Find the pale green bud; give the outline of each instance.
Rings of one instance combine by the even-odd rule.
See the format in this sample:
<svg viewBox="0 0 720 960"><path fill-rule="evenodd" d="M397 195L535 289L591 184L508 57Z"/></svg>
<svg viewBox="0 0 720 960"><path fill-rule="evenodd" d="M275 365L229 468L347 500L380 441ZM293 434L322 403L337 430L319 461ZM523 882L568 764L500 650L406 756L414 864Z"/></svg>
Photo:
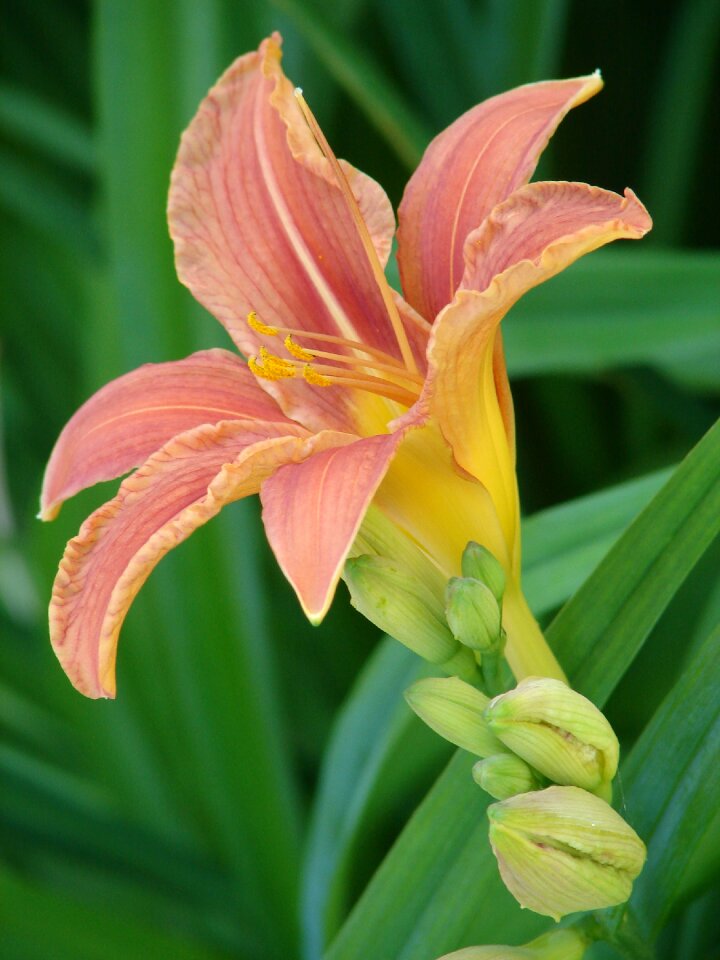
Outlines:
<svg viewBox="0 0 720 960"><path fill-rule="evenodd" d="M539 789L542 784L529 765L519 757L513 754L497 754L477 762L473 767L472 774L475 781L479 786L497 800L503 800L517 794Z"/></svg>
<svg viewBox="0 0 720 960"><path fill-rule="evenodd" d="M345 563L344 578L350 591L352 605L370 621L428 661L435 663L442 663L452 658L461 647L446 625L441 601L425 583L406 568L384 557L363 555L349 560Z"/></svg>
<svg viewBox="0 0 720 960"><path fill-rule="evenodd" d="M482 714L489 700L480 691L456 677L444 678L428 678L417 681L405 692L405 698L413 711L438 734L452 743L481 757L486 757L496 753L505 753L506 749L489 730Z"/></svg>
<svg viewBox="0 0 720 960"><path fill-rule="evenodd" d="M501 611L497 600L488 586L476 579L470 578L451 578L447 585L445 611L449 627L456 639L470 648L484 652L498 652L502 642Z"/></svg>
<svg viewBox="0 0 720 960"><path fill-rule="evenodd" d="M582 960L589 943L587 937L580 931L573 929L555 929L524 945L515 947L495 945L469 947L443 956L438 960Z"/></svg>
<svg viewBox="0 0 720 960"><path fill-rule="evenodd" d="M628 824L606 803L598 797L577 787L554 786L543 790L518 795L488 807L490 841L505 885L522 906L557 920L570 913L608 907L625 902L630 897L633 881L642 870L646 855L645 845Z"/></svg>
<svg viewBox="0 0 720 960"><path fill-rule="evenodd" d="M506 577L503 567L491 552L476 542L470 540L463 553L461 567L463 577L476 579L482 582L490 589L497 601L501 602L505 591Z"/></svg>
<svg viewBox="0 0 720 960"><path fill-rule="evenodd" d="M608 721L592 702L559 680L531 677L522 681L512 690L493 699L485 712L490 728L505 745L543 775L559 784L578 786L608 797L610 783L617 770L619 751L618 741Z"/></svg>

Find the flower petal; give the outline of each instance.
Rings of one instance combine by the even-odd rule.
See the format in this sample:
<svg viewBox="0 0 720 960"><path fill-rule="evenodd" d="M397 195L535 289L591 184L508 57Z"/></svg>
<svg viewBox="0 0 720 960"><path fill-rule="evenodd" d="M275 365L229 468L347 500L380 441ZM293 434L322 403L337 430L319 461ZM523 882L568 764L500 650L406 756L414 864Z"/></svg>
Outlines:
<svg viewBox="0 0 720 960"><path fill-rule="evenodd" d="M458 465L485 485L496 505L509 549L518 541L518 511L513 449L507 433L507 402L495 355L496 331L503 316L523 293L564 269L582 255L617 238L639 239L652 227L646 210L630 190L625 197L583 184L561 183L535 183L520 189L491 213L482 226L469 236L466 246L466 268L460 291L436 321L429 348L430 372L426 387L426 399L454 453Z"/></svg>
<svg viewBox="0 0 720 960"><path fill-rule="evenodd" d="M238 58L210 92L183 137L172 177L168 210L170 231L175 243L178 275L196 297L224 324L239 347L250 354L256 352L260 338L244 324L247 313L254 309L264 324L304 329L359 340L397 355L398 351L379 287L350 206L327 159L309 127L291 85L280 68L280 38L276 34L262 43L258 52ZM379 186L347 164L343 167L372 236L381 261L386 260L395 224L389 201Z"/></svg>
<svg viewBox="0 0 720 960"><path fill-rule="evenodd" d="M172 437L200 424L232 419L255 419L289 423L272 399L261 389L241 358L224 350L216 349L196 353L180 361L145 365L109 383L92 396L74 415L60 434L46 469L41 497L41 517L48 521L56 516L63 501L81 490L101 481L115 478L138 466Z"/></svg>
<svg viewBox="0 0 720 960"><path fill-rule="evenodd" d="M546 144L567 112L598 92L602 85L600 76L596 74L576 79L529 84L490 99L469 110L433 140L407 187L399 210L398 259L405 298L424 316L432 321L439 311L452 300L463 274L463 247L468 233L480 224L493 208L529 179Z"/></svg>
<svg viewBox="0 0 720 960"><path fill-rule="evenodd" d="M295 590L307 616L314 623L320 622L328 610L347 555L367 509L406 431L356 440L348 445L327 450L298 465L290 465L281 469L262 486L261 494L264 524L269 542L283 572Z"/></svg>
<svg viewBox="0 0 720 960"><path fill-rule="evenodd" d="M51 641L60 662L77 690L91 697L112 697L115 693L115 662L118 634L130 604L153 568L161 558L228 503L257 491L262 483L281 464L302 459L329 444L349 442L347 437L329 432L314 437L298 426L252 421L233 421L197 427L175 438L124 481L116 498L101 507L85 521L78 536L68 544L55 581L50 608Z"/></svg>

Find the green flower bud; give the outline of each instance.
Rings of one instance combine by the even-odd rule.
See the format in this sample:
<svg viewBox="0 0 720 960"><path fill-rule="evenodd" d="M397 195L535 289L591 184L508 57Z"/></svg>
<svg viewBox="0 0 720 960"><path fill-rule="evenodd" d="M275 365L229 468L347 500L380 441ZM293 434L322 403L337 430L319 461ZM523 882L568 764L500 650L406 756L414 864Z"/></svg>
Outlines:
<svg viewBox="0 0 720 960"><path fill-rule="evenodd" d="M503 567L491 552L476 542L470 541L463 552L461 569L463 577L476 579L487 585L500 605L504 594L506 582L506 576Z"/></svg>
<svg viewBox="0 0 720 960"><path fill-rule="evenodd" d="M472 774L475 781L479 786L497 800L503 800L515 795L539 789L542 784L528 764L514 754L496 754L478 762L473 766Z"/></svg>
<svg viewBox="0 0 720 960"><path fill-rule="evenodd" d="M505 885L522 906L557 920L572 912L604 908L625 902L630 897L633 881L642 870L646 855L645 845L628 824L606 803L598 797L577 787L554 786L543 790L518 795L488 808L490 841Z"/></svg>
<svg viewBox="0 0 720 960"><path fill-rule="evenodd" d="M445 611L449 627L456 639L470 648L484 652L497 652L501 645L502 636L500 607L497 600L488 586L476 579L468 578L451 578L446 588L446 606Z"/></svg>
<svg viewBox="0 0 720 960"><path fill-rule="evenodd" d="M483 714L489 699L475 688L455 677L445 678L428 678L417 681L405 692L405 698L413 711L438 734L452 743L481 757L486 757L496 753L505 753L506 749L489 730Z"/></svg>
<svg viewBox="0 0 720 960"><path fill-rule="evenodd" d="M345 564L344 577L350 592L352 605L380 629L394 637L426 660L435 663L442 663L453 657L461 647L446 625L442 603L426 585L406 568L384 557L363 555L349 560Z"/></svg>
<svg viewBox="0 0 720 960"><path fill-rule="evenodd" d="M576 929L555 929L524 945L515 947L495 945L469 947L443 956L438 960L581 960L589 944L587 937Z"/></svg>
<svg viewBox="0 0 720 960"><path fill-rule="evenodd" d="M558 784L578 786L609 798L610 782L617 771L619 744L610 725L602 713L586 698L558 680L546 678L526 678L514 689L493 699L485 712L490 728L505 745L543 775Z"/></svg>

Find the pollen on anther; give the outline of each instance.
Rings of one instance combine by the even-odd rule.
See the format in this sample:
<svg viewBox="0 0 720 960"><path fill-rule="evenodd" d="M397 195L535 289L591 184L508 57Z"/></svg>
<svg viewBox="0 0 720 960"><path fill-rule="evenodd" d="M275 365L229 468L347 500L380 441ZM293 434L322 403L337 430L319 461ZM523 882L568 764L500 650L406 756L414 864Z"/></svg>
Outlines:
<svg viewBox="0 0 720 960"><path fill-rule="evenodd" d="M260 347L260 359L264 369L279 377L292 377L296 375L297 368L294 362L277 356L269 352L265 347Z"/></svg>
<svg viewBox="0 0 720 960"><path fill-rule="evenodd" d="M288 334L284 340L285 347L290 354L300 360L310 362L315 359L315 355L311 352L304 349L294 342L291 334Z"/></svg>
<svg viewBox="0 0 720 960"><path fill-rule="evenodd" d="M252 373L260 378L273 381L282 379L291 378L296 375L296 368L288 363L287 367L280 366L285 362L268 354L267 357L261 357L262 363L258 362L258 358L255 356L248 357L248 366Z"/></svg>
<svg viewBox="0 0 720 960"><path fill-rule="evenodd" d="M303 377L310 385L325 387L333 385L333 381L329 378L319 373L310 366L310 364L306 364L303 368Z"/></svg>
<svg viewBox="0 0 720 960"><path fill-rule="evenodd" d="M269 336L275 336L279 334L277 328L265 324L260 321L255 311L251 311L247 316L247 322L251 329L252 329L258 333Z"/></svg>

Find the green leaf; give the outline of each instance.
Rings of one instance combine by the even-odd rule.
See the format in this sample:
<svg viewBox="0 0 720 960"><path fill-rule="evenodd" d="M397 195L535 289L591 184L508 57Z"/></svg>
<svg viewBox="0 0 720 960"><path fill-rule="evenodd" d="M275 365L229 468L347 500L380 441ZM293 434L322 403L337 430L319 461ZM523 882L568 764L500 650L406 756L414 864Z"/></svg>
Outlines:
<svg viewBox="0 0 720 960"><path fill-rule="evenodd" d="M415 167L432 135L432 131L427 130L381 67L372 60L366 51L361 52L339 32L330 27L325 18L316 13L310 5L291 0L273 0L275 5L290 17L337 82L349 95L383 136L400 159L411 169Z"/></svg>
<svg viewBox="0 0 720 960"><path fill-rule="evenodd" d="M55 892L39 889L3 867L0 871L0 921L4 957L26 960L44 960L49 957L59 960L124 960L131 956L141 956L150 960L222 960L229 955L223 950L213 950L202 940L194 942L180 931L164 930L154 923L146 904L143 913L136 904L134 909L118 909L116 904L90 904L74 897L71 891Z"/></svg>
<svg viewBox="0 0 720 960"><path fill-rule="evenodd" d="M346 873L370 799L383 773L387 774L386 762L405 737L413 718L402 697L402 693L410 684L428 671L423 662L395 641L389 638L382 642L357 680L351 696L337 719L332 739L328 747L308 839L308 852L305 863L302 908L305 957L319 957L330 936L334 934L346 909Z"/></svg>
<svg viewBox="0 0 720 960"><path fill-rule="evenodd" d="M487 841L487 827L483 814L486 803L469 776L473 758L458 753L419 808L382 864L327 954L328 960L358 960L373 953L373 944L382 943L387 955L400 960L428 960L466 943L517 942L532 936L543 921L519 909L501 885ZM548 632L574 685L602 706L663 610L720 525L720 428L716 427L699 443L554 622Z"/></svg>
<svg viewBox="0 0 720 960"><path fill-rule="evenodd" d="M15 139L39 150L56 162L60 162L83 173L92 173L94 168L95 152L90 130L76 117L22 89L14 89L4 84L0 89L0 129L7 137Z"/></svg>
<svg viewBox="0 0 720 960"><path fill-rule="evenodd" d="M713 93L713 82L717 61L717 46L720 35L720 7L715 0L688 0L674 6L672 12L673 21L662 66L657 93L653 101L649 134L646 138L646 175L641 194L654 214L655 226L652 239L656 242L672 243L677 241L686 224L692 206L690 200L698 172L698 158L706 129L706 120Z"/></svg>
<svg viewBox="0 0 720 960"><path fill-rule="evenodd" d="M664 470L540 512L523 521L523 590L535 615L540 616L557 608L576 590L604 556L630 522L660 488L670 475L670 470Z"/></svg>
<svg viewBox="0 0 720 960"><path fill-rule="evenodd" d="M694 855L707 844L710 815L720 807L720 702L717 666L720 661L720 626L703 643L646 728L621 770L625 814L648 846L648 861L634 888L630 907L645 937L654 940L671 910L687 887L687 877ZM714 849L715 866L720 865L720 849L716 843Z"/></svg>
<svg viewBox="0 0 720 960"><path fill-rule="evenodd" d="M547 638L576 688L599 704L604 703L644 642L652 628L689 572L720 530L720 422L712 428L682 463L659 493L604 559L592 576L561 611L548 630Z"/></svg>
<svg viewBox="0 0 720 960"><path fill-rule="evenodd" d="M25 163L15 157L4 147L0 152L0 205L11 214L40 233L55 244L70 247L75 254L92 261L97 259L98 253L95 229L86 207L73 192L62 185L55 176L48 175L41 178L31 172Z"/></svg>
<svg viewBox="0 0 720 960"><path fill-rule="evenodd" d="M616 251L600 252L575 264L569 271L532 291L514 307L503 329L511 376L532 376L552 372L598 372L614 366L648 364L662 369L682 380L693 381L693 370L698 365L702 383L709 382L717 388L720 357L720 274L715 253L635 250L620 257Z"/></svg>

